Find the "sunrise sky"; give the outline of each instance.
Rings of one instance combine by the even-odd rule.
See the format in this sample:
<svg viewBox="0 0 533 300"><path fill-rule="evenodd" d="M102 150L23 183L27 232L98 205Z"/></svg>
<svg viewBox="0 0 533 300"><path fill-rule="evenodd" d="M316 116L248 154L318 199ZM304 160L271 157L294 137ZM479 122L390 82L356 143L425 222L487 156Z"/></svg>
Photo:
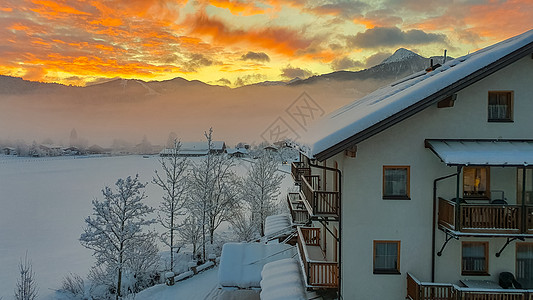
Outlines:
<svg viewBox="0 0 533 300"><path fill-rule="evenodd" d="M175 0L1 0L0 5L0 74L20 77L29 80L78 85L87 85L118 77L147 80L163 80L178 77L233 87L266 80L285 80L342 70L359 70L376 64L402 46L425 56L442 55L445 48L449 55L457 57L533 28L533 0L459 0L451 1L429 0L364 0L360 1L326 0L267 0L257 1L233 0L197 1Z"/></svg>

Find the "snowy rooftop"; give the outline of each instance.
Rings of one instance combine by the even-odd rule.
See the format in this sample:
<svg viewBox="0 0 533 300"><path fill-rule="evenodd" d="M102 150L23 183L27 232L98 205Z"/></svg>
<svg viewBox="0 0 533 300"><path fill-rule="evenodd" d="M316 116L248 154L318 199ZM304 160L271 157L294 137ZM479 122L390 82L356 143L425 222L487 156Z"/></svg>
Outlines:
<svg viewBox="0 0 533 300"><path fill-rule="evenodd" d="M533 164L533 141L499 140L501 141L477 140L427 140L427 145L442 161L448 165L487 165L510 166L525 166Z"/></svg>
<svg viewBox="0 0 533 300"><path fill-rule="evenodd" d="M265 221L265 231L264 229L265 236L269 236L280 235L286 234L291 231L292 227L291 220L289 216L285 214L278 215L268 216Z"/></svg>
<svg viewBox="0 0 533 300"><path fill-rule="evenodd" d="M262 290L260 295L262 300L303 300L307 299L305 290L305 286L303 282L299 264L295 259L289 258L269 263L263 267L261 285Z"/></svg>
<svg viewBox="0 0 533 300"><path fill-rule="evenodd" d="M235 148L226 148L226 152L229 154L233 154L237 153L248 154L248 149L244 148L240 148L239 147Z"/></svg>
<svg viewBox="0 0 533 300"><path fill-rule="evenodd" d="M218 276L220 285L224 287L236 287L245 289L250 288L260 288L261 274L264 265L270 262L286 258L290 258L294 256L296 252L294 247L286 244L272 244L250 243L226 243L223 247L221 257Z"/></svg>
<svg viewBox="0 0 533 300"><path fill-rule="evenodd" d="M524 33L478 51L450 61L431 72L421 71L382 88L331 113L312 125L307 132L297 143L301 151L309 157L314 157L318 154L379 123L407 109L447 87L460 81L511 53L533 42L533 29Z"/></svg>

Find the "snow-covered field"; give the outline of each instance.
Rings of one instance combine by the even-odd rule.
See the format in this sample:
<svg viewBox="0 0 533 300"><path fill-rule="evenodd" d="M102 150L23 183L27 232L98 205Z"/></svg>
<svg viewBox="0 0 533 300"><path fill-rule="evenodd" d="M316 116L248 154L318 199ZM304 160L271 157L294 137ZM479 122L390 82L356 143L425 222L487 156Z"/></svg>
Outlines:
<svg viewBox="0 0 533 300"><path fill-rule="evenodd" d="M0 156L0 298L12 299L18 273L18 263L27 251L29 257L32 261L39 290L40 297L48 297L59 287L64 276L70 272L85 276L94 262L90 251L81 246L78 240L84 226L84 219L92 213L92 200L96 197L101 198L101 189L106 185L113 186L117 179L132 175L139 174L141 181L149 182L159 165L157 157L144 158L140 156L98 157L23 158ZM159 205L162 193L155 185L149 184L146 190L148 204L154 207ZM240 175L245 173L248 162L240 161L236 171ZM285 192L291 184L290 175L284 179L281 191ZM291 171L287 164L281 167L286 172Z"/></svg>

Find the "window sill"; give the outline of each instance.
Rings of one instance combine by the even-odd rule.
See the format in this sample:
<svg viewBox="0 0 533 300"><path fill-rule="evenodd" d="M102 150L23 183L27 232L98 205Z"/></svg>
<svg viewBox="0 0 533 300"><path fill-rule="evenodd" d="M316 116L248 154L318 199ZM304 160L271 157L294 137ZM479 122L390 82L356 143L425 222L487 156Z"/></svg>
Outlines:
<svg viewBox="0 0 533 300"><path fill-rule="evenodd" d="M490 276L490 274L486 272L476 272L462 271L461 274L463 276Z"/></svg>
<svg viewBox="0 0 533 300"><path fill-rule="evenodd" d="M373 274L378 275L401 275L401 273L397 270L375 270L374 269Z"/></svg>
<svg viewBox="0 0 533 300"><path fill-rule="evenodd" d="M401 196L403 195L398 195L394 196L390 195L392 196L382 196L382 199L385 200L410 200L412 199L408 196L405 195Z"/></svg>
<svg viewBox="0 0 533 300"><path fill-rule="evenodd" d="M493 123L514 123L514 121L510 119L488 119L488 122Z"/></svg>

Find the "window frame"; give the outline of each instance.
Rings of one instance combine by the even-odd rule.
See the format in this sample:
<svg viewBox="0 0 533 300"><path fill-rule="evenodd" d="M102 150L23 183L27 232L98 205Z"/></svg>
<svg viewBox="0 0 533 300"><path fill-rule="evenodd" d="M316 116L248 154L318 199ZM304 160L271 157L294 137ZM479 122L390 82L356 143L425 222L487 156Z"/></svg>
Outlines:
<svg viewBox="0 0 533 300"><path fill-rule="evenodd" d="M514 91L510 90L503 90L501 91L489 91L488 93L487 104L487 121L493 123L503 122L504 123L514 122ZM508 117L504 118L490 118L490 105L491 107L490 100L491 94L504 94L509 95L509 100L508 98L509 103L507 104L509 112L508 113Z"/></svg>
<svg viewBox="0 0 533 300"><path fill-rule="evenodd" d="M399 240L374 240L373 243L373 274L397 275L401 275L400 268L400 259L401 241ZM396 244L397 248L396 253L397 258L396 261L396 268L394 269L376 269L376 245L381 243L388 244Z"/></svg>
<svg viewBox="0 0 533 300"><path fill-rule="evenodd" d="M468 276L486 276L490 275L489 272L489 242L487 241L462 241L461 246L461 275ZM483 245L484 247L484 257L485 261L484 266L484 270L480 271L469 270L465 270L464 257L464 249L467 244Z"/></svg>
<svg viewBox="0 0 533 300"><path fill-rule="evenodd" d="M515 271L514 273L516 277L516 279L520 284L524 285L524 283L519 281L519 279L523 279L519 277L519 271L518 256L519 248L522 247L533 247L533 242L518 242L516 243L515 252ZM524 289L528 289L530 287L526 286L525 285Z"/></svg>
<svg viewBox="0 0 533 300"><path fill-rule="evenodd" d="M387 200L409 200L411 199L410 194L410 166L406 165L385 165L383 166L382 175L382 199ZM406 178L407 176L406 187L406 195L390 195L386 194L386 170L388 170L389 169L404 169L407 171Z"/></svg>
<svg viewBox="0 0 533 300"><path fill-rule="evenodd" d="M464 166L463 169L462 184L463 192L462 194L464 199L491 199L490 186L490 166ZM471 195L465 195L465 177L466 173L465 170L468 169L476 169L474 168L485 169L486 171L485 193L485 195L483 196Z"/></svg>

